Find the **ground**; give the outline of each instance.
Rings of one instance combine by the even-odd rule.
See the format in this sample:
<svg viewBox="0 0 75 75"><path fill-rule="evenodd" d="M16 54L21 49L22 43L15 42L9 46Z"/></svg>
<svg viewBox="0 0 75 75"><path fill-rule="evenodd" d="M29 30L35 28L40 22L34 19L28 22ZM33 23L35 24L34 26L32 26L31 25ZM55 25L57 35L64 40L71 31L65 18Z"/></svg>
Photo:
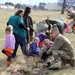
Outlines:
<svg viewBox="0 0 75 75"><path fill-rule="evenodd" d="M60 11L46 11L36 10L35 12L33 9L31 15L34 21L38 22L47 18L47 16L51 18L49 19L57 19L57 20L61 18L62 16L65 20L66 22L66 13L63 15L60 14ZM4 44L5 40L4 42L5 38L5 31L4 30L6 26L8 19L8 18L16 12L16 10L1 10L0 8L0 51L3 49ZM69 68L71 69L66 69L57 71L53 71L47 70L49 72L43 75L75 75L75 69L73 68ZM6 56L4 55L0 52L0 71L0 75L9 75L11 74L6 74L6 72L5 71L9 68L6 68ZM75 49L75 34L71 33L72 34L66 34L66 37L70 40L74 47ZM22 58L22 54L20 48L18 50L17 56L18 54L18 57L20 57L21 56ZM17 62L16 58L15 60L13 60L14 67L15 65L16 67L15 62ZM17 59L19 60L18 63L19 65L20 61L22 64L23 62L24 61L21 62L20 59L20 58ZM34 27L36 26L35 24Z"/></svg>

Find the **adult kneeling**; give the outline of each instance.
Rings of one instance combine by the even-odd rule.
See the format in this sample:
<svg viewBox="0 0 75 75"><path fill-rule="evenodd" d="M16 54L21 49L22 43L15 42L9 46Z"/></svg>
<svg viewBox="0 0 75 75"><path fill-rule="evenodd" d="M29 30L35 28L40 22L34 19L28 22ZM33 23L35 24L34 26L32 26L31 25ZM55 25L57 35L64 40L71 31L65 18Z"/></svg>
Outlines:
<svg viewBox="0 0 75 75"><path fill-rule="evenodd" d="M74 56L74 48L70 42L65 36L61 35L57 27L56 27L52 29L51 32L52 37L54 41L54 44L51 49L48 50L45 54L46 56L52 54L52 55L54 59L53 61L48 63L50 66L47 67L52 68L62 68L62 61L64 63L63 59L64 60L68 60L73 58Z"/></svg>

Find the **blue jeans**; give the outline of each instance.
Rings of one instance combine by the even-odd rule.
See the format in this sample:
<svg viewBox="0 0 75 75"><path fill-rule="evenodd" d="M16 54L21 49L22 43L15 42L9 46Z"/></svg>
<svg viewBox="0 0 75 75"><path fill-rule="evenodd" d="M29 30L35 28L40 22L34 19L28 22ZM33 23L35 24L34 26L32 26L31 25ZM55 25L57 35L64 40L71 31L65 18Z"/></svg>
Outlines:
<svg viewBox="0 0 75 75"><path fill-rule="evenodd" d="M27 42L26 38L20 36L14 33L13 33L15 37L16 42L15 45L14 54L13 52L12 57L13 59L16 55L19 44L20 45L22 52L24 55L27 55L27 47L26 46Z"/></svg>

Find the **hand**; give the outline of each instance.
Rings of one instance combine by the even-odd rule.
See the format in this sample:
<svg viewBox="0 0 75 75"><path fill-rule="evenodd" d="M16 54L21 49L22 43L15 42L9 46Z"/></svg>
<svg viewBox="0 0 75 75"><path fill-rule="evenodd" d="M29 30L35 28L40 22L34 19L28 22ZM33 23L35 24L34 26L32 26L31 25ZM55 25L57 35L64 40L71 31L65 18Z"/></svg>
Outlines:
<svg viewBox="0 0 75 75"><path fill-rule="evenodd" d="M34 29L35 34L36 32L36 30Z"/></svg>
<svg viewBox="0 0 75 75"><path fill-rule="evenodd" d="M27 30L30 31L30 29L31 28L27 27Z"/></svg>
<svg viewBox="0 0 75 75"><path fill-rule="evenodd" d="M41 59L46 59L48 56L47 52L44 52L42 55Z"/></svg>

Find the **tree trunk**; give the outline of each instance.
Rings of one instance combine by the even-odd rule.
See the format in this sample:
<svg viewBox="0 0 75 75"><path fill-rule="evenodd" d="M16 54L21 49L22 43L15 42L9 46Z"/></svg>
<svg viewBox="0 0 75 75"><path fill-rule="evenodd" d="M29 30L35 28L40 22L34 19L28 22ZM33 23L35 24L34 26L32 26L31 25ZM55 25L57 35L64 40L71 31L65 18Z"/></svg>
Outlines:
<svg viewBox="0 0 75 75"><path fill-rule="evenodd" d="M61 9L61 14L64 14L66 2L66 0L63 0L62 11Z"/></svg>

